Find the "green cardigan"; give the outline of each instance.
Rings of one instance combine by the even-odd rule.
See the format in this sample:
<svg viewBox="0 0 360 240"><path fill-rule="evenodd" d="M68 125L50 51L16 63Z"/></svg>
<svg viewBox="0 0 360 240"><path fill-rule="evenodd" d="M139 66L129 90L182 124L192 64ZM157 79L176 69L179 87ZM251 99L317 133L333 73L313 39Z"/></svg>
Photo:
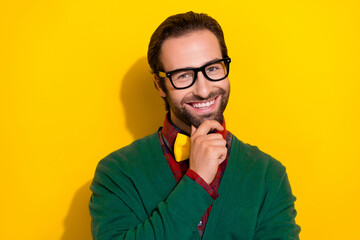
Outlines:
<svg viewBox="0 0 360 240"><path fill-rule="evenodd" d="M93 239L103 240L126 239L162 239L166 240L177 239L181 240L194 239L200 239L197 229L197 225L208 207L213 204L211 212L202 239L208 240L247 239L298 239L300 228L295 222L296 211L294 207L295 198L292 194L285 169L279 162L261 151L256 147L243 143L233 136L231 151L226 169L218 191L219 197L214 201L204 189L194 181L186 176L177 184L168 164L164 157L157 132L112 153L99 162L91 187L93 192L90 202L90 212L92 219L92 231Z"/></svg>

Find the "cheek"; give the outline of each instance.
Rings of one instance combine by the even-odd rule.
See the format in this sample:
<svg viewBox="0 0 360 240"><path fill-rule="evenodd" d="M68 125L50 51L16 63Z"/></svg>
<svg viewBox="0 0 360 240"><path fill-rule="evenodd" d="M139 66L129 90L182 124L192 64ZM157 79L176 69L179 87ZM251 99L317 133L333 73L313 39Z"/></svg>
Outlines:
<svg viewBox="0 0 360 240"><path fill-rule="evenodd" d="M211 86L212 86L213 90L217 88L223 89L225 90L229 90L230 88L230 83L228 78L225 78L225 79L218 81L210 82Z"/></svg>
<svg viewBox="0 0 360 240"><path fill-rule="evenodd" d="M224 89L229 90L230 88L230 86L229 79L227 78L220 82L221 86L220 87Z"/></svg>
<svg viewBox="0 0 360 240"><path fill-rule="evenodd" d="M172 92L168 92L168 97L171 101L172 102L176 105L179 105L182 99L183 99L181 95L177 93L174 93L174 91L170 91Z"/></svg>
<svg viewBox="0 0 360 240"><path fill-rule="evenodd" d="M167 94L168 98L174 105L178 105L178 106L182 104L181 102L187 95L191 95L192 94L185 90L181 90L171 89Z"/></svg>

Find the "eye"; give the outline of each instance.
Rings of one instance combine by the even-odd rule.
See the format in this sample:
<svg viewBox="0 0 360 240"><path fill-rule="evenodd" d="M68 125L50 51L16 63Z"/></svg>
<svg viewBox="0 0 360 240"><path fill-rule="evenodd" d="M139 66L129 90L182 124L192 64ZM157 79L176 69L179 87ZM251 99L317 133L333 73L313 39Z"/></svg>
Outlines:
<svg viewBox="0 0 360 240"><path fill-rule="evenodd" d="M206 69L208 73L209 72L213 72L218 70L220 69L216 66L211 66Z"/></svg>
<svg viewBox="0 0 360 240"><path fill-rule="evenodd" d="M184 73L182 74L177 76L177 79L189 78L190 76L190 74L188 73Z"/></svg>
<svg viewBox="0 0 360 240"><path fill-rule="evenodd" d="M193 78L194 74L192 71L181 71L177 72L174 72L172 76L173 80L178 81L184 81L191 80Z"/></svg>
<svg viewBox="0 0 360 240"><path fill-rule="evenodd" d="M207 67L206 68L206 72L209 73L214 73L222 69L223 67L221 63L216 63L212 64Z"/></svg>

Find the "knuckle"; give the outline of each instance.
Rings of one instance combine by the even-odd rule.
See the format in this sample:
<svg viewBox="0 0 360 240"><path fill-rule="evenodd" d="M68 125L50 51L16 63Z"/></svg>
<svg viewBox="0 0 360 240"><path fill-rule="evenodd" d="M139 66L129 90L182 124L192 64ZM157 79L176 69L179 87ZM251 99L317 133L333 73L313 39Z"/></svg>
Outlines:
<svg viewBox="0 0 360 240"><path fill-rule="evenodd" d="M191 140L193 143L197 143L199 140L199 136L193 136L192 138L191 136Z"/></svg>
<svg viewBox="0 0 360 240"><path fill-rule="evenodd" d="M202 146L204 143L204 139L200 136L198 137L193 139L192 144L198 146Z"/></svg>
<svg viewBox="0 0 360 240"><path fill-rule="evenodd" d="M214 152L215 151L215 147L211 145L209 145L206 149L207 152L210 153Z"/></svg>

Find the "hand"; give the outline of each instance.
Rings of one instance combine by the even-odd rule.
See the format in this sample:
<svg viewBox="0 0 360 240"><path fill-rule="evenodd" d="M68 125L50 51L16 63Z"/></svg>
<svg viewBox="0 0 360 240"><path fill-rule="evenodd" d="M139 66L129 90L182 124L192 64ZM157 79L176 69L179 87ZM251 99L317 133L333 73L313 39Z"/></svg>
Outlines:
<svg viewBox="0 0 360 240"><path fill-rule="evenodd" d="M209 184L212 182L216 174L219 165L226 159L227 153L226 142L222 135L218 133L214 133L208 134L210 131L215 130L222 131L223 127L220 123L214 120L205 120L197 129L193 126L191 126L191 143L189 163L189 168L193 170Z"/></svg>

